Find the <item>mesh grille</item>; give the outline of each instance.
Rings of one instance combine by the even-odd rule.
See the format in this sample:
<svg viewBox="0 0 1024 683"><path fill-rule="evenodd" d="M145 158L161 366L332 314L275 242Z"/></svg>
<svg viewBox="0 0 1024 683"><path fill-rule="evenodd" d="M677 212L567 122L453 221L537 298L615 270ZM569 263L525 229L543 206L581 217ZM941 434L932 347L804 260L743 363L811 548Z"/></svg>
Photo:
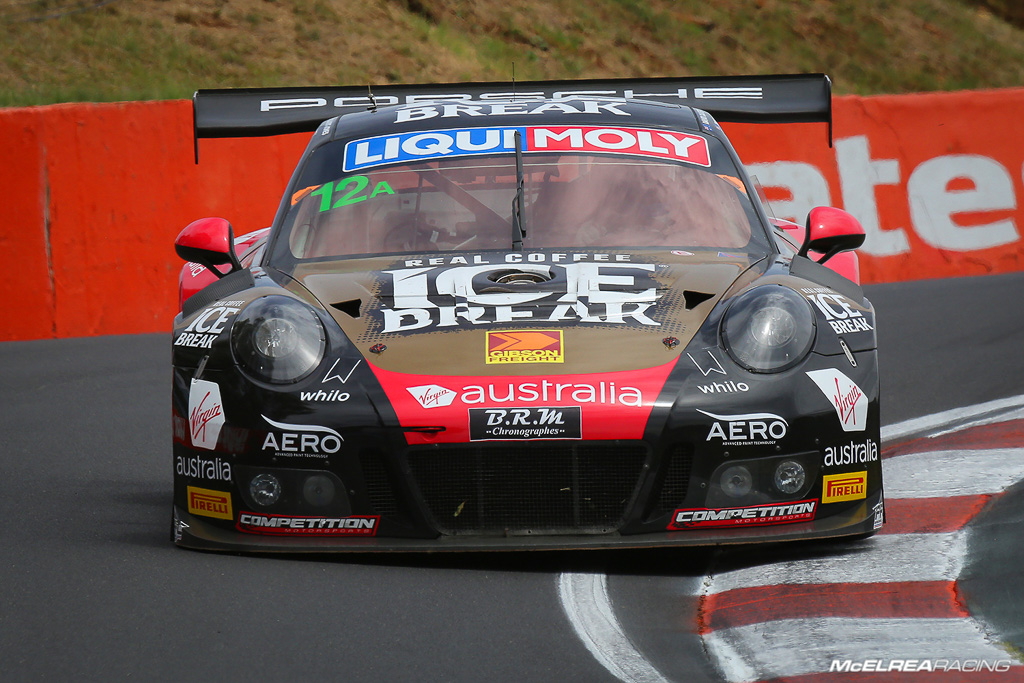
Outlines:
<svg viewBox="0 0 1024 683"><path fill-rule="evenodd" d="M659 493L656 516L676 509L683 503L688 491L693 459L693 447L688 444L676 444L669 450L666 473Z"/></svg>
<svg viewBox="0 0 1024 683"><path fill-rule="evenodd" d="M621 524L642 472L648 449L642 442L558 443L534 441L527 445L458 446L426 450L410 449L408 461L415 480L439 531L446 535L556 533L603 533L614 530Z"/></svg>
<svg viewBox="0 0 1024 683"><path fill-rule="evenodd" d="M398 507L397 500L380 453L373 451L362 450L359 454L359 459L366 487L366 492L376 513L383 517L397 517Z"/></svg>

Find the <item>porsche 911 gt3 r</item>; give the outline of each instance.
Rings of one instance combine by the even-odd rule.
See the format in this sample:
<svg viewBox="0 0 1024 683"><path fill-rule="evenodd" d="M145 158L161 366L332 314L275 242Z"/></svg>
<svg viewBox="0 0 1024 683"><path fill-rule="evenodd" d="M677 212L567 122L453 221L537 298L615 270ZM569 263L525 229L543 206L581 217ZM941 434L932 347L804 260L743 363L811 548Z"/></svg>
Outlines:
<svg viewBox="0 0 1024 683"><path fill-rule="evenodd" d="M390 87L374 93L348 88L200 91L194 100L197 139L314 130L270 228L236 241L226 219L205 217L184 228L175 245L183 259L182 308L173 333L174 541L189 548L265 551L460 550L715 544L868 535L884 522L879 443L878 383L873 309L854 280L862 229L849 214L826 206L811 210L806 228L773 219L715 118L746 121L831 121L828 78L815 76L530 83Z"/></svg>

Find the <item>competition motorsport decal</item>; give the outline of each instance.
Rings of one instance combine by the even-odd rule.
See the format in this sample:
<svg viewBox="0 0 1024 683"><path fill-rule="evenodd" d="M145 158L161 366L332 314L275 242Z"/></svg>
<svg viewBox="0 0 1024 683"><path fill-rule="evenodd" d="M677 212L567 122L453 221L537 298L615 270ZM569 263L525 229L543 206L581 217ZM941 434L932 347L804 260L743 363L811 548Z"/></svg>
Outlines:
<svg viewBox="0 0 1024 683"><path fill-rule="evenodd" d="M524 126L520 127L489 127L408 132L356 140L346 143L343 170L348 172L385 164L441 158L516 152L515 133L520 133L524 152L595 152L646 156L710 167L711 163L707 140L701 136L674 131L616 127L578 126Z"/></svg>

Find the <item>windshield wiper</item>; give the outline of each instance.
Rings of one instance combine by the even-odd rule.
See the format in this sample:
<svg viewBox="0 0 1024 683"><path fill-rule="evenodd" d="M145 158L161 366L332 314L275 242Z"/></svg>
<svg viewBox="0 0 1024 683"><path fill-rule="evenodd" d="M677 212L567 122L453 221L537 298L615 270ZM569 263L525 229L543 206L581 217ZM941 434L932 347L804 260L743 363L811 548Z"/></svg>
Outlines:
<svg viewBox="0 0 1024 683"><path fill-rule="evenodd" d="M523 251L523 242L526 232L522 224L522 216L524 196L524 178L521 134L517 129L514 134L516 158L516 167L517 187L515 196L512 202L512 226L513 230L512 249L519 251Z"/></svg>

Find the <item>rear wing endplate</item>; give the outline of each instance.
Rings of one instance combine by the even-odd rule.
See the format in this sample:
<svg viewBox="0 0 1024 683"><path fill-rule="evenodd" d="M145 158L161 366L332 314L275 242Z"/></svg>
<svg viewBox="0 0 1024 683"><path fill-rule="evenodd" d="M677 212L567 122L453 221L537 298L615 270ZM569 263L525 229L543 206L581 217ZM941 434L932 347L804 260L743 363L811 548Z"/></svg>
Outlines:
<svg viewBox="0 0 1024 683"><path fill-rule="evenodd" d="M325 120L338 115L378 107L429 101L508 100L530 101L576 97L609 97L666 102L691 106L708 111L719 121L759 123L827 122L829 145L832 141L831 82L826 74L795 74L789 75L577 80L518 82L484 82L445 84L319 87L200 90L193 97L194 132L197 143L199 138L252 137L314 131Z"/></svg>

